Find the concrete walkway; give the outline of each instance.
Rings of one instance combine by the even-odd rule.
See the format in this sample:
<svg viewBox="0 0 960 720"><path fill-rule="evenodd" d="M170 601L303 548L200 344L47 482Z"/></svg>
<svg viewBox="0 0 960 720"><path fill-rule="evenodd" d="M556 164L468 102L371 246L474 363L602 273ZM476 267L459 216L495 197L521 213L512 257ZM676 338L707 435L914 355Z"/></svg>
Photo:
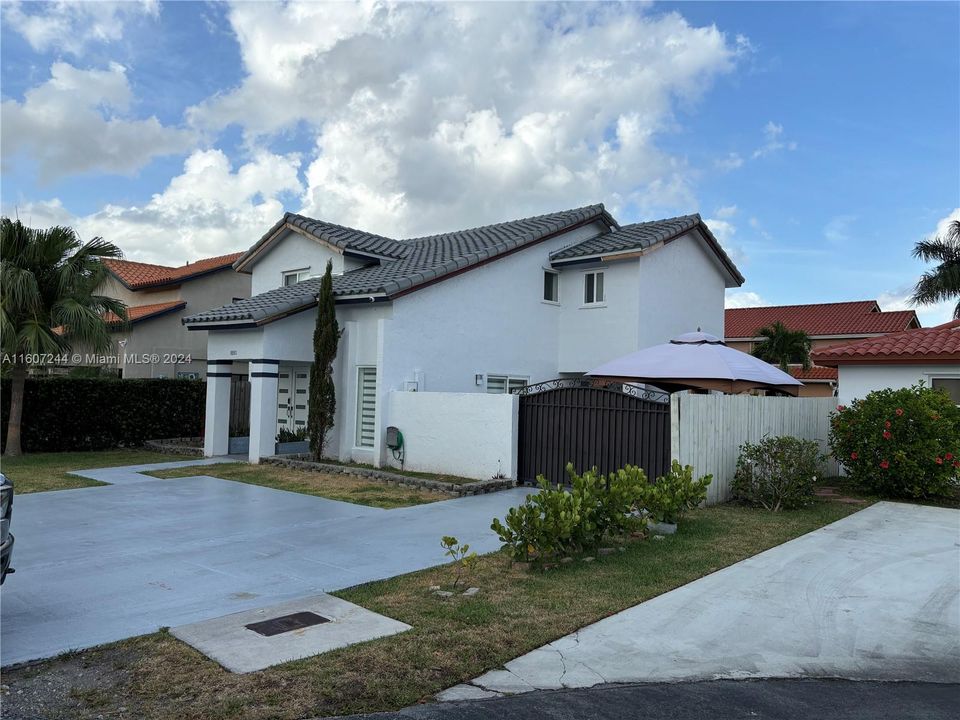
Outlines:
<svg viewBox="0 0 960 720"><path fill-rule="evenodd" d="M884 502L584 628L507 663L504 669L491 671L471 682L441 693L440 700L459 700L550 689L590 687L602 683L659 682L754 678L844 678L860 680L911 680L940 683L960 682L960 511Z"/></svg>
<svg viewBox="0 0 960 720"><path fill-rule="evenodd" d="M440 536L451 533L481 552L497 549L500 543L489 527L491 520L522 500L528 490L517 489L393 510L384 510L204 476L164 480L142 475L136 471L212 463L189 460L78 473L113 485L23 495L16 498L13 523L16 573L3 585L0 657L4 666L154 631L160 627L182 625L426 568L445 562Z"/></svg>

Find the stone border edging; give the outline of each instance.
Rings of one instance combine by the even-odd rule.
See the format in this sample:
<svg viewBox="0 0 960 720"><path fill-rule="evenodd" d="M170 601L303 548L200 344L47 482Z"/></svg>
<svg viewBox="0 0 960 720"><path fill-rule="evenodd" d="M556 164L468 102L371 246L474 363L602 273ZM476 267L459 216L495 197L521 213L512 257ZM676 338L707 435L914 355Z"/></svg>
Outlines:
<svg viewBox="0 0 960 720"><path fill-rule="evenodd" d="M143 445L146 449L157 452L166 454L186 456L198 456L202 455L203 438L197 437L180 437L178 438L170 438L150 440L146 440Z"/></svg>
<svg viewBox="0 0 960 720"><path fill-rule="evenodd" d="M316 472L326 472L359 476L384 482L389 485L432 490L460 497L484 494L514 487L515 483L512 479L493 479L459 484L414 477L377 469L372 469L329 463L319 463L302 459L302 455L279 455L262 458L260 462L274 465Z"/></svg>

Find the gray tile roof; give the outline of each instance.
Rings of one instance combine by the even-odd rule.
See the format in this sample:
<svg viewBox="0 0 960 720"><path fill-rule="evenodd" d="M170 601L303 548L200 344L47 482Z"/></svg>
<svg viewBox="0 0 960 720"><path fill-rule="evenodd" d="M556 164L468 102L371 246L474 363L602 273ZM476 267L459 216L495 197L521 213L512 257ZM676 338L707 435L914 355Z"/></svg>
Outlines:
<svg viewBox="0 0 960 720"><path fill-rule="evenodd" d="M275 236L282 227L289 225L334 247L341 249L393 258L403 257L409 250L404 245L396 240L355 229L314 219L301 215L288 212L276 223L246 252L234 264L234 268L238 270L244 269L259 252L275 240Z"/></svg>
<svg viewBox="0 0 960 720"><path fill-rule="evenodd" d="M549 256L552 262L596 257L625 251L646 249L660 242L665 242L676 238L694 228L699 228L718 257L734 278L743 283L744 279L732 261L698 214L688 215L622 226L613 232L588 239L574 245L556 251Z"/></svg>
<svg viewBox="0 0 960 720"><path fill-rule="evenodd" d="M322 233L324 241L342 248L374 253L387 257L378 264L353 270L333 278L334 293L339 296L381 294L389 297L508 252L586 222L602 220L615 229L617 224L600 203L586 207L448 233L398 241L290 214L285 215L244 257L248 257L268 240L285 222L291 222L310 234ZM237 321L256 322L298 310L313 303L320 284L320 278L312 278L291 286L283 287L215 309L194 314L184 319L185 324L203 324ZM243 265L242 257L234 267Z"/></svg>

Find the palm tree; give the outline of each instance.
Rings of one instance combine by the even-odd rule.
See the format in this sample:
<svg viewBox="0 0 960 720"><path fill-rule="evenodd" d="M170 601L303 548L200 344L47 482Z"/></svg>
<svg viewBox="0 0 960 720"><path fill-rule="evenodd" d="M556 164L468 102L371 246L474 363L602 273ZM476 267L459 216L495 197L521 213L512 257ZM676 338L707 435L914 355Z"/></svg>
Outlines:
<svg viewBox="0 0 960 720"><path fill-rule="evenodd" d="M810 359L811 341L806 332L789 330L782 322L776 321L771 325L755 331L757 336L764 338L751 352L754 356L772 364L776 364L786 372L789 364L793 363L802 365L804 369L809 369L812 365Z"/></svg>
<svg viewBox="0 0 960 720"><path fill-rule="evenodd" d="M960 220L953 220L948 223L946 230L939 236L917 242L912 252L913 256L927 262L938 262L937 266L923 274L916 285L910 301L916 304L932 304L960 298ZM953 318L960 318L960 301L958 301L953 312Z"/></svg>
<svg viewBox="0 0 960 720"><path fill-rule="evenodd" d="M84 244L70 227L57 227L41 230L26 227L20 221L2 217L0 221L0 342L11 379L10 404L5 456L21 455L21 426L25 380L28 368L43 356L70 352L74 343L95 352L107 348L110 340L109 327L103 316L109 311L126 320L126 307L120 301L95 294L96 288L107 274L101 259L123 257L118 247L97 237Z"/></svg>

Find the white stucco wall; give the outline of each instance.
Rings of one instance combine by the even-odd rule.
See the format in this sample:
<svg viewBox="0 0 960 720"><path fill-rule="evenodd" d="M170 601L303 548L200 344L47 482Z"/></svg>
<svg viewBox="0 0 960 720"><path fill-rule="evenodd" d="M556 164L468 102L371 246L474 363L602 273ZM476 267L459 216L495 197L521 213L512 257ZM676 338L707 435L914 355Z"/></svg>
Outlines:
<svg viewBox="0 0 960 720"><path fill-rule="evenodd" d="M698 327L720 338L724 338L724 310L725 280L715 256L693 233L688 233L643 256L640 261L637 286L639 311L638 349L666 342L680 333L695 331Z"/></svg>
<svg viewBox="0 0 960 720"><path fill-rule="evenodd" d="M906 365L843 365L839 367L838 392L838 401L842 404L847 404L856 399L862 399L872 391L885 388L899 389L913 385L922 379L928 387L933 377L947 377L960 378L960 363L954 364Z"/></svg>
<svg viewBox="0 0 960 720"><path fill-rule="evenodd" d="M446 393L390 391L388 395L388 415L391 425L398 427L404 438L404 468L423 472L444 473L476 479L489 479L499 474L514 479L517 451L519 398L514 395L492 395L472 393ZM400 466L391 456L388 462L390 466Z"/></svg>
<svg viewBox="0 0 960 720"><path fill-rule="evenodd" d="M252 277L252 293L256 295L281 286L283 282L283 273L294 270L306 270L312 275L319 275L324 272L328 259L333 261L333 274L341 274L344 269L344 258L318 242L288 230L267 252L263 253L253 266Z"/></svg>
<svg viewBox="0 0 960 720"><path fill-rule="evenodd" d="M476 384L476 374L514 375L528 378L534 382L556 377L561 313L568 294L561 284L561 306L543 302L543 271L551 251L596 235L601 230L595 225L584 227L424 288L395 300L392 319L385 324L383 345L385 374L383 391L403 389L405 381L421 379L420 391L465 392L485 392L485 386Z"/></svg>
<svg viewBox="0 0 960 720"><path fill-rule="evenodd" d="M336 312L343 333L336 362L337 416L328 451L341 458L380 464L391 458L382 441L387 424L400 425L390 406L392 391L403 391L408 382L418 382L419 393L464 393L481 403L486 401L486 375L508 375L538 382L556 377L561 373L582 373L605 361L698 327L723 336L723 274L694 238L682 238L642 257L604 265L606 306L583 308L583 267L569 267L560 272L560 304L543 302L543 270L549 267L549 253L599 234L605 228L596 222L382 304L339 305ZM309 310L254 330L210 332L210 359L270 358L285 361L310 362L315 313ZM291 232L253 267L254 294L279 286L284 271L310 266L312 272L321 272L327 257L343 260L319 244ZM377 367L377 428L373 449L356 447L357 375L359 366ZM465 399L457 405L470 423L473 415Z"/></svg>
<svg viewBox="0 0 960 720"><path fill-rule="evenodd" d="M557 360L557 370L562 373L585 373L600 364L638 349L638 332L641 310L638 300L639 260L633 259L613 263L563 268L560 279L562 309L559 329L559 354ZM606 301L602 306L584 305L584 274L598 270L604 271L604 293Z"/></svg>

